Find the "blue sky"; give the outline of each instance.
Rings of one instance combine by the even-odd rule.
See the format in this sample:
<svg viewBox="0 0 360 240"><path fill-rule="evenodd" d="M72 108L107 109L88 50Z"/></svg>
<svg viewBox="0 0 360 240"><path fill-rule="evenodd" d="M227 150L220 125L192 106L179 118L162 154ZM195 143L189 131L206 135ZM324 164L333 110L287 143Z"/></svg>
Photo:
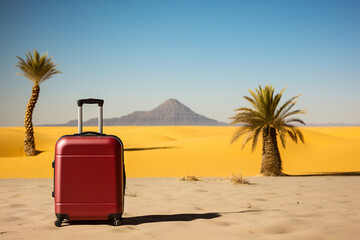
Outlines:
<svg viewBox="0 0 360 240"><path fill-rule="evenodd" d="M308 123L325 123L330 122L360 124L360 1L287 1L249 1L206 0L151 1L16 1L5 0L0 2L0 110L0 126L22 126L26 104L30 96L32 83L23 77L14 74L19 71L13 66L18 62L16 56L25 57L25 51L36 49L41 52L48 51L63 73L41 84L40 97L34 113L34 124L63 123L77 117L76 99L89 97L105 99L104 117L119 117L137 110L150 110L169 98L177 99L198 113L217 120L229 122L228 118L234 115L234 109L249 105L242 97L259 85L272 84L278 92L285 87L284 100L301 93L297 108L306 109L308 114L301 117ZM85 112L85 119L96 116L96 108L90 105Z"/></svg>

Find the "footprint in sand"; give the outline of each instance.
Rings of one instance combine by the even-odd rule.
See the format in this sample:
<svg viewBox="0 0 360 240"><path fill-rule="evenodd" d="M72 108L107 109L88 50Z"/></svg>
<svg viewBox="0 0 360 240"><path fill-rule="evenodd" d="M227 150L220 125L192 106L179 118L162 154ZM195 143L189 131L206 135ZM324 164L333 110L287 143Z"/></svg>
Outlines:
<svg viewBox="0 0 360 240"><path fill-rule="evenodd" d="M12 204L7 207L12 208L23 208L29 206L25 204Z"/></svg>
<svg viewBox="0 0 360 240"><path fill-rule="evenodd" d="M7 191L8 192L18 192L20 190L16 188L17 189L13 188Z"/></svg>
<svg viewBox="0 0 360 240"><path fill-rule="evenodd" d="M60 229L54 226L46 225L48 226L41 226L36 229L41 230L53 230Z"/></svg>
<svg viewBox="0 0 360 240"><path fill-rule="evenodd" d="M264 195L266 196L266 195L270 196L274 196L278 194L274 192L268 192L263 194Z"/></svg>
<svg viewBox="0 0 360 240"><path fill-rule="evenodd" d="M218 222L217 225L223 226L226 227L231 226L234 224L227 222Z"/></svg>
<svg viewBox="0 0 360 240"><path fill-rule="evenodd" d="M22 220L18 217L5 217L0 220L3 222L14 222Z"/></svg>
<svg viewBox="0 0 360 240"><path fill-rule="evenodd" d="M208 190L198 189L195 191L200 192L210 192Z"/></svg>
<svg viewBox="0 0 360 240"><path fill-rule="evenodd" d="M25 214L31 216L37 216L42 215L45 213L43 212L34 211L30 211Z"/></svg>
<svg viewBox="0 0 360 240"><path fill-rule="evenodd" d="M15 194L9 197L12 198L16 198L21 197L24 195L22 194Z"/></svg>
<svg viewBox="0 0 360 240"><path fill-rule="evenodd" d="M272 226L265 229L264 232L268 234L286 234L292 232L292 230L289 226L285 226L280 225L276 226Z"/></svg>
<svg viewBox="0 0 360 240"><path fill-rule="evenodd" d="M122 233L126 233L135 231L140 230L135 226L123 226L120 228L113 228L112 231L115 232Z"/></svg>
<svg viewBox="0 0 360 240"><path fill-rule="evenodd" d="M256 198L253 200L258 201L267 201L267 199L260 198Z"/></svg>

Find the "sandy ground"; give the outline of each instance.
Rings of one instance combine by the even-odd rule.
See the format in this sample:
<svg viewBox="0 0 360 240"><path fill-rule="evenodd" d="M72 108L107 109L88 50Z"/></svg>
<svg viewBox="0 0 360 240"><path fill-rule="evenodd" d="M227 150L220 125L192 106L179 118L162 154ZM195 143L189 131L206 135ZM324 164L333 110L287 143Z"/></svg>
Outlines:
<svg viewBox="0 0 360 240"><path fill-rule="evenodd" d="M197 175L207 177L223 177L240 172L246 176L255 176L260 173L261 155L261 145L260 141L255 152L251 152L251 143L241 151L242 139L234 144L230 144L231 137L238 127L196 127L192 126L150 127L105 127L103 132L121 137L125 147L125 163L128 177L180 177L188 175ZM286 149L279 147L283 163L284 172L290 174L307 174L327 172L349 172L360 171L360 127L301 127L305 140L305 144L297 144L288 138ZM5 127L0 129L0 178L50 178L54 175L50 164L54 158L55 143L62 135L74 133L78 130L74 127L35 127L36 149L42 151L39 155L32 157L24 157L23 150L24 127ZM96 127L84 129L86 130L97 131Z"/></svg>
<svg viewBox="0 0 360 240"><path fill-rule="evenodd" d="M323 176L321 177L285 177L281 178L249 177L251 185L233 185L227 179L215 178L206 178L198 182L191 182L181 181L177 178L129 178L126 192L124 221L122 226L116 227L109 225L105 222L80 222L66 223L60 228L54 227L54 204L51 196L52 186L52 179L0 179L0 239L182 239L327 239L359 239L360 233L360 176Z"/></svg>

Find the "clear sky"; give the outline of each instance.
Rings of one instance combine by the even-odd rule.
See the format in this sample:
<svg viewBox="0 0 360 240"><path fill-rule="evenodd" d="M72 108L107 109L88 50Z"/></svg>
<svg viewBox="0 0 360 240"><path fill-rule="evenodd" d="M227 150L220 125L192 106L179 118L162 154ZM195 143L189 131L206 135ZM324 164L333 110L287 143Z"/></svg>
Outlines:
<svg viewBox="0 0 360 240"><path fill-rule="evenodd" d="M14 75L18 71L14 66L17 62L16 55L24 58L26 51L36 49L41 52L47 51L59 65L59 69L64 72L41 84L40 97L35 109L34 124L63 123L77 117L76 100L80 98L101 98L105 100L104 117L119 117L137 110L150 110L170 98L175 98L198 113L217 120L229 122L228 118L234 115L234 109L249 105L242 97L259 85L272 84L278 92L285 86L284 99L301 93L297 107L309 111L302 118L309 123L342 123L360 124L360 1L275 0L271 1L190 0L164 1L143 0L113 1L33 1L2 0L0 6L0 126L22 126L26 105L31 93L32 83L22 76ZM96 117L96 107L88 107L84 118Z"/></svg>

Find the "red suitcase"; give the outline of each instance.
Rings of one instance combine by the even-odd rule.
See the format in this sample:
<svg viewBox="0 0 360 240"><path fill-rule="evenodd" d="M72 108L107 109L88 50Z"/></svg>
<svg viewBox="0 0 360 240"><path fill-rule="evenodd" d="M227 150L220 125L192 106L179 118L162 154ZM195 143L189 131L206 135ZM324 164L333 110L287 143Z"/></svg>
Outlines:
<svg viewBox="0 0 360 240"><path fill-rule="evenodd" d="M55 212L57 219L54 224L59 228L64 219L73 220L109 220L116 226L120 225L124 208L124 196L126 176L125 175L123 151L123 145L120 139L116 136L103 134L102 129L103 118L102 113L103 100L99 99L82 99L78 100L79 118L78 116L79 129L79 133L72 135L66 135L61 137L57 142L55 148L55 159L53 163L54 171L54 190L53 195L55 202ZM82 104L98 104L99 108L99 133L95 132L82 132Z"/></svg>

